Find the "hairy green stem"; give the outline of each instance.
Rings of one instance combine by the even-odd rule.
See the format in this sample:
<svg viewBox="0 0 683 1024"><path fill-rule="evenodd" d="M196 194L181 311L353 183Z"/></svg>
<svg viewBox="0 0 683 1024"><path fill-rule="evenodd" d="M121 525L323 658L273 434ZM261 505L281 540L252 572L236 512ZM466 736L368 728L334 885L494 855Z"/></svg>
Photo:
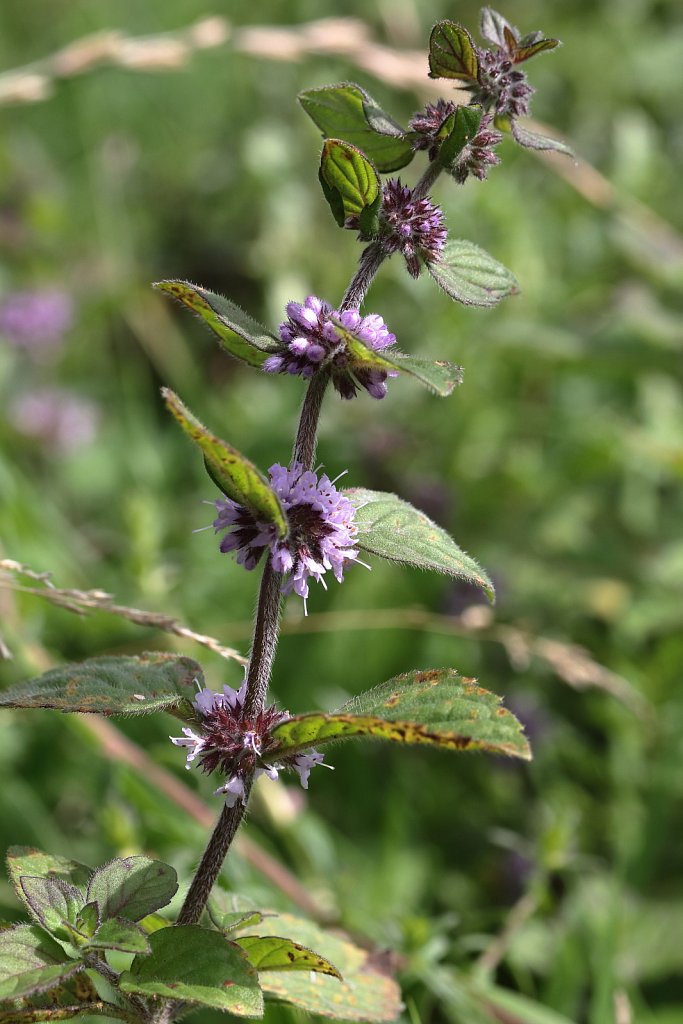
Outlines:
<svg viewBox="0 0 683 1024"><path fill-rule="evenodd" d="M95 952L84 954L83 959L86 966L100 974L115 990L119 991L120 975L109 964L103 954L99 955ZM140 1015L146 1015L147 1009L144 1000L135 994L119 993L132 1010L128 1011L125 1007L121 1007L121 1012L126 1014L125 1020L140 1020Z"/></svg>
<svg viewBox="0 0 683 1024"><path fill-rule="evenodd" d="M216 826L208 843L192 882L177 920L178 925L196 924L200 920L212 888L220 871L225 857L240 824L245 811L251 780L245 780L245 791L244 803L239 801L232 807L224 806Z"/></svg>

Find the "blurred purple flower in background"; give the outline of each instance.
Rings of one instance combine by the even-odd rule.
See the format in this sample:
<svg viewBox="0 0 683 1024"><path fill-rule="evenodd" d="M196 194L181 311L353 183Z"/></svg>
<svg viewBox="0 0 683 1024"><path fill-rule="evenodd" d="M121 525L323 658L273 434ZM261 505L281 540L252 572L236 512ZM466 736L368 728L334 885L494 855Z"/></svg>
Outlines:
<svg viewBox="0 0 683 1024"><path fill-rule="evenodd" d="M0 302L0 333L15 347L24 349L39 357L44 353L52 351L59 346L66 332L71 328L73 321L73 302L68 293L58 288L47 288L10 292Z"/></svg>
<svg viewBox="0 0 683 1024"><path fill-rule="evenodd" d="M8 405L8 420L19 433L43 443L46 447L65 454L88 445L94 440L98 428L99 410L94 403L70 391L56 388L44 388L28 391L19 395Z"/></svg>

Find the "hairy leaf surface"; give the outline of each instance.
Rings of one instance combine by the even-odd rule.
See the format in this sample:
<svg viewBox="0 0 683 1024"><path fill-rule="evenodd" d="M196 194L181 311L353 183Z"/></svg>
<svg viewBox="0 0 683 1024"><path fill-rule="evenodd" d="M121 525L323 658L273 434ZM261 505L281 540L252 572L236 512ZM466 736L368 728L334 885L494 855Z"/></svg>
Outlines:
<svg viewBox="0 0 683 1024"><path fill-rule="evenodd" d="M485 307L494 306L505 297L519 292L519 286L514 274L485 251L470 241L460 239L447 242L439 260L426 264L428 271L440 287L452 298L466 305L472 305Z"/></svg>
<svg viewBox="0 0 683 1024"><path fill-rule="evenodd" d="M299 94L299 102L326 138L339 138L354 145L363 151L381 173L387 173L400 169L411 161L414 155L407 132L381 108L364 89L353 83L342 83L316 89L306 90Z"/></svg>
<svg viewBox="0 0 683 1024"><path fill-rule="evenodd" d="M136 956L129 970L122 975L120 985L122 991L159 996L211 1007L244 1017L261 1017L263 1012L263 998L256 971L248 962L244 951L220 933L193 924L162 929L149 936L152 953L146 956Z"/></svg>
<svg viewBox="0 0 683 1024"><path fill-rule="evenodd" d="M493 584L475 560L461 549L447 532L437 525L424 513L393 494L360 488L348 488L343 492L357 508L355 520L359 528L356 544L361 549L392 561L418 568L440 572L469 582L481 588L492 601L494 594Z"/></svg>
<svg viewBox="0 0 683 1024"><path fill-rule="evenodd" d="M165 280L155 283L154 287L176 299L208 325L224 349L232 356L255 367L261 367L270 352L277 344L277 339L261 324L230 300L190 282L175 280Z"/></svg>
<svg viewBox="0 0 683 1024"><path fill-rule="evenodd" d="M55 668L32 680L0 693L0 707L17 708L45 708L68 712L137 715L160 711L170 711L190 702L194 694L194 682L204 683L203 672L198 663L186 657L164 652L151 652L138 656L106 656Z"/></svg>

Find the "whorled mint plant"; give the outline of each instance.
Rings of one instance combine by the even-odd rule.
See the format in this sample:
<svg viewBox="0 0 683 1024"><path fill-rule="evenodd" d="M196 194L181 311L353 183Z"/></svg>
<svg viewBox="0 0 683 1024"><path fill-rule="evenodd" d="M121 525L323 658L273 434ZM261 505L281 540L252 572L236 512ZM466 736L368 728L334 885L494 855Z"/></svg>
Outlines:
<svg viewBox="0 0 683 1024"><path fill-rule="evenodd" d="M364 391L376 399L386 396L388 378L404 374L446 398L463 379L460 366L399 352L383 314L362 309L373 279L389 256L400 254L412 279L426 270L446 295L468 306L491 306L519 290L513 274L471 241L452 237L432 193L440 178L461 184L500 163L501 132L510 131L525 147L563 148L520 127L532 90L518 64L558 44L536 32L523 36L500 15L485 7L480 28L489 48L476 47L467 29L449 20L433 27L428 58L431 77L458 80L468 89L468 104L445 97L430 104L404 129L359 86L347 82L304 92L299 101L325 136L319 168L320 187L338 226L356 231L363 247L345 293L336 305L310 294L303 302L291 301L276 334L233 302L190 282L166 281L157 285L203 319L232 357L280 378L271 385L305 390L289 461L274 462L267 474L195 417L176 394L164 388L166 405L199 452L216 489L214 530L221 535L220 549L249 570L262 569L246 675L240 686L206 687L202 668L190 658L164 652L135 656L108 656L57 668L0 695L0 706L86 713L137 715L165 711L183 723L171 741L186 752L186 765L218 778L223 810L174 921L167 909L177 887L171 867L143 858L123 858L96 870L23 847L10 852L9 875L32 922L0 930L0 997L21 1020L50 1020L46 994L64 1010L76 996L74 978L82 984L76 1010L138 1024L167 1024L198 1005L241 1016L262 1016L264 994L328 1016L388 1024L401 1012L398 988L365 953L293 918L226 911L211 891L244 816L254 779L292 769L306 789L312 768L324 762L318 747L348 739L369 738L403 745L429 744L453 751L480 750L526 759L531 755L520 724L496 696L449 668L415 669L381 683L336 710L289 715L268 701L283 600L291 592L307 602L310 579L325 585L329 573L341 583L361 554L466 580L493 598L491 579L445 530L397 495L359 487L344 489L315 467L318 426L329 385L347 400ZM406 167L415 158L427 160L415 184L380 177ZM303 971L309 981L297 987L285 980L292 971ZM215 568L229 584L232 567L222 559ZM128 969L109 957L111 951L130 954Z"/></svg>

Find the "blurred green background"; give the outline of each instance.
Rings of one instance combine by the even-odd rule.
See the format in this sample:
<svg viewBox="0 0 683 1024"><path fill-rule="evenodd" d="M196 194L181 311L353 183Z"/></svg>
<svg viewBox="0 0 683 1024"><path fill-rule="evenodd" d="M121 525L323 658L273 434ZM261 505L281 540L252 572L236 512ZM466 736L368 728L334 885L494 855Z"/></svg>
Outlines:
<svg viewBox="0 0 683 1024"><path fill-rule="evenodd" d="M274 680L274 696L291 711L334 707L347 697L408 668L451 665L500 694L526 724L536 755L530 767L483 756L357 745L333 750L334 773L318 772L309 792L262 791L246 826L247 835L293 872L330 917L352 932L398 953L408 1021L669 1024L683 1020L683 740L683 535L683 379L681 309L683 205L678 198L683 141L678 102L683 36L680 0L514 0L502 12L525 32L540 27L566 45L528 65L536 116L568 140L587 164L553 167L506 141L487 182L436 186L452 232L481 244L518 275L523 292L491 312L457 307L427 279L409 280L398 258L385 265L369 296L368 310L384 315L404 351L461 362L466 381L449 400L437 399L405 379L392 382L387 400L326 401L318 455L332 476L348 466L348 483L397 492L429 513L490 571L499 589L494 624L474 593L449 581L378 562L310 598L307 623L298 600L289 601ZM314 293L339 301L360 250L353 234L337 229L316 183L319 136L294 100L298 90L341 80L356 80L403 122L435 93L388 82L389 60L358 42L340 54L349 29L335 28L333 52L315 52L306 21L327 16L361 18L371 39L397 51L424 51L432 22L453 16L475 31L478 5L407 1L205 5L198 0L4 1L0 13L0 67L27 73L0 83L0 555L52 573L57 586L106 589L121 602L169 613L245 652L258 579L219 555L212 532L191 533L211 520L213 490L190 446L161 407L159 386L171 385L206 423L263 467L287 459L303 389L300 379L270 378L229 361L201 325L148 287L155 278L182 277L220 291L275 328L286 301ZM83 723L48 712L0 714L0 842L32 844L97 865L113 855L144 851L168 859L187 880L207 834L139 771L106 757ZM239 682L241 669L198 647L101 613L85 619L0 587L0 636L15 657L0 664L5 687L63 660L168 647L201 659L213 685ZM167 738L171 719L117 723L141 749L212 803L210 782L188 772ZM82 36L115 29L128 37L176 33L155 43L100 37L91 69L33 64ZM292 903L242 856L232 857L223 881L266 905L292 908ZM216 21L192 35L177 33L210 13L224 15L235 31L222 46ZM264 38L238 31L257 24L289 26L266 55ZM1 881L0 917L20 914L6 881ZM592 658L582 677L577 652L545 641L584 646ZM269 1019L287 1022L294 1011L274 1008ZM423 166L418 159L402 176L410 184ZM10 103L18 88L36 102Z"/></svg>

